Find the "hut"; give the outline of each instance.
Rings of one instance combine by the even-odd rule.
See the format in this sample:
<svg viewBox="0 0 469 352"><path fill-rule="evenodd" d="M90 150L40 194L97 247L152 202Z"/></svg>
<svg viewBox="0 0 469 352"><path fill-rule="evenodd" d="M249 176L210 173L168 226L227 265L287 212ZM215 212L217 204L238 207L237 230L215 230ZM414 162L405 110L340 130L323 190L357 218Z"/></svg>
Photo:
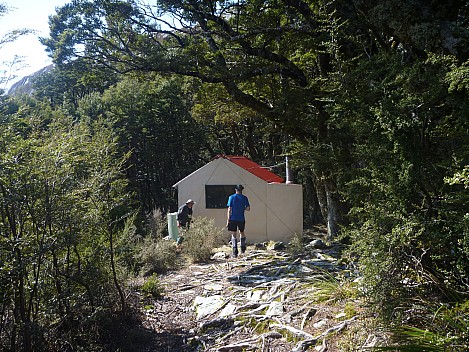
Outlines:
<svg viewBox="0 0 469 352"><path fill-rule="evenodd" d="M249 242L282 241L287 241L296 234L303 233L303 198L301 185L288 182L268 169L243 156L235 156L217 155L214 159L173 185L177 190L178 196L178 204L184 204L189 198L196 202L193 208L193 216L214 219L215 226L226 227L227 200L229 195L233 194L235 185L240 184L244 186L243 194L248 197L251 210L245 213L246 221L246 228L245 232Z"/></svg>

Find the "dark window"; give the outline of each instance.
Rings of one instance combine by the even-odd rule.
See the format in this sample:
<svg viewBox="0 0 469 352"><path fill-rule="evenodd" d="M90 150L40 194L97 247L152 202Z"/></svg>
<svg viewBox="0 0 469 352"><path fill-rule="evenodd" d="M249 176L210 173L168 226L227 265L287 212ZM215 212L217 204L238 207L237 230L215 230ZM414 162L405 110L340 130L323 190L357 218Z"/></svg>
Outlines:
<svg viewBox="0 0 469 352"><path fill-rule="evenodd" d="M205 185L206 204L206 208L210 209L214 209L227 208L227 203L229 196L235 193L234 189L235 185Z"/></svg>

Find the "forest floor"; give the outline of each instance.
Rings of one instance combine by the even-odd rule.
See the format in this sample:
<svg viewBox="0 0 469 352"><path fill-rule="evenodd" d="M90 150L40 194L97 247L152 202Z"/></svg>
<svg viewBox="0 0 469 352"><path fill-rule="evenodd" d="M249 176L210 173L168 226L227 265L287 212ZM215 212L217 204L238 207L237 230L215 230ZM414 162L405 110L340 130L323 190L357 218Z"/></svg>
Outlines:
<svg viewBox="0 0 469 352"><path fill-rule="evenodd" d="M276 249L248 246L246 253L237 258L229 257L230 248L226 246L218 249L210 263L183 265L176 270L157 277L162 290L162 297L154 298L145 296L137 290L143 283L135 283L134 300L141 321L139 333L126 331L128 351L270 351L275 352L307 351L363 351L380 344L386 336L378 330L375 320L358 295L359 278L355 277L351 271L341 264L341 245L313 246L314 240L321 237L321 233L311 233L303 252L294 256L282 246Z"/></svg>

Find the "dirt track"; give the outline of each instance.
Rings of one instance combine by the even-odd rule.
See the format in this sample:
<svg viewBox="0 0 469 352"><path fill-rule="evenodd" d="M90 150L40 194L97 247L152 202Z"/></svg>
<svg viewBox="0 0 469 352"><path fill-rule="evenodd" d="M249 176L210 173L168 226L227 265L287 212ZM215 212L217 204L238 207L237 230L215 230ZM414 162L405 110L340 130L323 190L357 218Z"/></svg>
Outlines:
<svg viewBox="0 0 469 352"><path fill-rule="evenodd" d="M333 277L344 269L337 266L338 246L320 250L312 248L300 257L293 258L286 251L260 250L250 247L244 256L234 259L228 257L229 247L221 248L210 263L189 265L178 270L158 277L165 290L163 297L157 300L141 300L142 323L153 343L144 350L151 351L276 351L280 352L305 351L310 347L318 351L341 351L336 345L337 333L354 326L358 320L358 311L353 314L344 312L345 302L336 301L332 304L317 301L318 289L316 283L326 281L334 283Z"/></svg>

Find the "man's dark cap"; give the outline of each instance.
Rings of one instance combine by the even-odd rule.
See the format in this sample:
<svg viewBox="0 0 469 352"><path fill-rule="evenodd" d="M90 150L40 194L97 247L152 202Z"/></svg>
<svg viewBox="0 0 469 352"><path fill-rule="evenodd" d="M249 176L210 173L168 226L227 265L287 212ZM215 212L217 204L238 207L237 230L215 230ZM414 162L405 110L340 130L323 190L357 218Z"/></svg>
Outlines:
<svg viewBox="0 0 469 352"><path fill-rule="evenodd" d="M236 184L235 189L241 191L245 188L240 184L238 185L237 186Z"/></svg>

